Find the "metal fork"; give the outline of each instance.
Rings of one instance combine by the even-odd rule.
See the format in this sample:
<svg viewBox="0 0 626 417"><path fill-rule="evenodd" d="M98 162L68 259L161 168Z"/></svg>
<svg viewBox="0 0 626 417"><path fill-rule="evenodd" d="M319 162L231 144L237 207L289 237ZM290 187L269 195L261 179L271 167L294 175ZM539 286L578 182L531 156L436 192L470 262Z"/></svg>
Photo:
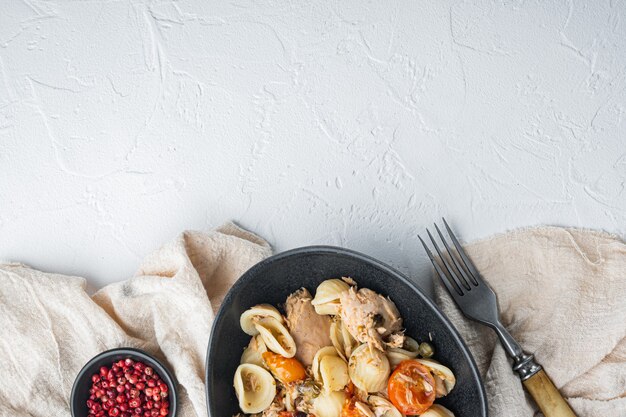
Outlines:
<svg viewBox="0 0 626 417"><path fill-rule="evenodd" d="M502 324L499 319L499 313L496 295L476 269L450 228L446 221L442 218L444 224L452 243L453 249L447 241L438 226L434 225L436 230L445 249L445 254L441 251L435 239L427 228L427 233L437 254L437 259L433 254L422 238L418 236L437 273L453 299L465 316L492 328L498 336L506 352L513 360L513 369L521 379L524 385L546 417L576 417L573 412L540 365L536 363L532 354L525 353L517 342Z"/></svg>

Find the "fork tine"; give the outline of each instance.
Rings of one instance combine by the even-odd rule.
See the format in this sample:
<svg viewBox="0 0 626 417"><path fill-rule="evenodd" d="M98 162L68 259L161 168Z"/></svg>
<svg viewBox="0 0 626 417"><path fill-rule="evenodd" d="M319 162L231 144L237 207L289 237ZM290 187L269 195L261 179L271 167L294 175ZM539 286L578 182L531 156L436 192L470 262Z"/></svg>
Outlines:
<svg viewBox="0 0 626 417"><path fill-rule="evenodd" d="M437 224L434 224L436 230L441 240L457 271L463 286L468 290L472 290L469 282L468 275L465 270L461 268L457 260L447 242ZM448 269L452 269L452 266L447 263Z"/></svg>
<svg viewBox="0 0 626 417"><path fill-rule="evenodd" d="M457 289L451 285L448 278L441 268L437 261L434 258L433 254L425 243L418 234L418 237L422 244L429 258L441 280L447 289L450 295L454 297L456 291L458 295L462 296L462 292Z"/></svg>
<svg viewBox="0 0 626 417"><path fill-rule="evenodd" d="M471 261L466 254L460 243L452 231L445 219L442 217L443 222L452 241L463 262L469 273L469 275L475 285L479 285L479 280L482 281L478 272Z"/></svg>
<svg viewBox="0 0 626 417"><path fill-rule="evenodd" d="M432 243L448 274L452 281L455 285L457 289L458 288L460 295L463 295L463 290L461 282L454 272L450 267L450 266L445 258L442 254L434 238L428 229L426 229L428 235Z"/></svg>

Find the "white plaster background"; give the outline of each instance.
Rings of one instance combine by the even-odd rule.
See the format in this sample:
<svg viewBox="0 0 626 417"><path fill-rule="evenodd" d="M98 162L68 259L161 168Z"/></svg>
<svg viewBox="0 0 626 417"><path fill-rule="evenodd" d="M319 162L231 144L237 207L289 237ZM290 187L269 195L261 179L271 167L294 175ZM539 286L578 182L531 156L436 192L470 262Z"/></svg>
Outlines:
<svg viewBox="0 0 626 417"><path fill-rule="evenodd" d="M626 235L626 3L622 1L347 1L68 1L4 0L0 2L0 258L21 261L42 269L86 276L93 288L131 276L143 256L185 229L209 229L231 218L270 240L277 250L312 244L334 244L354 248L389 262L428 286L427 262L415 234L445 214L466 241L520 226L550 224L589 227Z"/></svg>

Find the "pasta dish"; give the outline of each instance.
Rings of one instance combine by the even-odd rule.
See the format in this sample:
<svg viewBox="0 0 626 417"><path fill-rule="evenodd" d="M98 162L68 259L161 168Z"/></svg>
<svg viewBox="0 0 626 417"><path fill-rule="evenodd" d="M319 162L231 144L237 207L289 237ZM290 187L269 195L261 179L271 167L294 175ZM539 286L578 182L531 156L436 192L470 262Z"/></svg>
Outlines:
<svg viewBox="0 0 626 417"><path fill-rule="evenodd" d="M304 287L287 297L282 312L270 304L256 305L245 311L240 318L241 329L252 337L241 357L233 382L241 411L237 416L268 417L396 417L419 415L429 417L454 417L452 412L434 402L453 390L456 380L450 369L432 358L435 352L431 341L419 342L405 334L402 318L395 304L390 299L367 288L359 288L353 278L326 279L317 288L313 297Z"/></svg>

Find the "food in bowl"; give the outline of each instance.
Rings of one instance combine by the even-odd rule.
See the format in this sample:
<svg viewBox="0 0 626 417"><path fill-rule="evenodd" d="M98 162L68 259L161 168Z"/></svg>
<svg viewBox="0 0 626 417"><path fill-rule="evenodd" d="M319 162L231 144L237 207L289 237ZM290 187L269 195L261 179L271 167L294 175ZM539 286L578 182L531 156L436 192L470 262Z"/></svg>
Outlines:
<svg viewBox="0 0 626 417"><path fill-rule="evenodd" d="M262 304L251 307L240 316L240 326L251 338L241 357L240 364L235 372L233 383L242 415L258 417L401 417L405 415L421 415L429 417L448 417L453 415L448 409L434 402L454 389L456 378L449 368L433 359L434 348L428 341L420 343L405 334L400 314L392 300L367 288L359 288L352 278L323 280L312 296L306 288L301 288L287 297L284 306L284 315L274 305Z"/></svg>
<svg viewBox="0 0 626 417"><path fill-rule="evenodd" d="M167 416L169 412L169 390L167 385L153 368L143 362L134 360L130 358L125 358L112 363L110 367L100 366L98 373L94 373L91 377L92 384L89 393L89 398L86 402L89 415L99 417L148 417Z"/></svg>

